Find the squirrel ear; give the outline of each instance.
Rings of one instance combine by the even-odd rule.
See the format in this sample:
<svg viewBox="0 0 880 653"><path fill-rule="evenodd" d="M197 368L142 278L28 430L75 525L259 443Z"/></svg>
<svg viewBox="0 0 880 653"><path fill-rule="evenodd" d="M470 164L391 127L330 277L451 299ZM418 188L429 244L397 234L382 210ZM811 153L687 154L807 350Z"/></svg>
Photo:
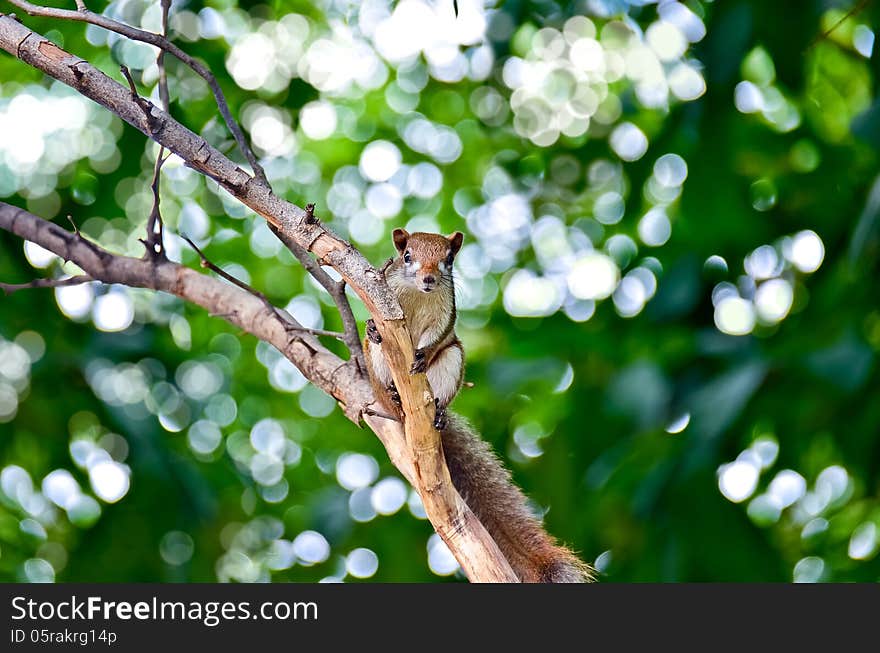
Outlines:
<svg viewBox="0 0 880 653"><path fill-rule="evenodd" d="M394 244L399 253L403 253L406 248L410 235L405 229L400 228L393 230L392 236Z"/></svg>
<svg viewBox="0 0 880 653"><path fill-rule="evenodd" d="M464 236L462 232L456 232L448 237L450 243L450 247L451 253L453 257L457 254L461 247L463 240Z"/></svg>

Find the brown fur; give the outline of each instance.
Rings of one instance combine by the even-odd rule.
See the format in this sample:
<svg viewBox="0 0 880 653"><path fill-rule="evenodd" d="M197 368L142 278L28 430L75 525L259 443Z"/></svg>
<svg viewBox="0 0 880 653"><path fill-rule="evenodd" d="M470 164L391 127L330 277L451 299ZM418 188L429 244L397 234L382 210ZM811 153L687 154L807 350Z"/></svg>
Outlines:
<svg viewBox="0 0 880 653"><path fill-rule="evenodd" d="M453 484L493 538L517 575L524 582L566 583L592 581L592 569L546 532L528 507L527 500L489 446L460 416L449 413L447 426L441 431L443 447ZM462 235L458 232L447 238L438 234L410 233L397 228L392 236L399 255L386 271L386 279L401 303L415 348L425 350L429 379L436 370L443 380L448 372L458 377L444 385L439 407L445 408L461 387L463 376L463 349L461 366L457 370L431 367L443 364L444 354L449 348L462 348L454 332L456 312L451 262L461 245ZM391 400L387 387L390 375L379 346L365 337L364 346L368 370L375 397L385 410L402 419L403 415ZM437 279L429 292L423 292L425 275ZM411 262L408 266L404 260L406 253Z"/></svg>
<svg viewBox="0 0 880 653"><path fill-rule="evenodd" d="M379 378L371 359L371 352L374 347L381 347L381 345L376 345L367 338L363 339L363 347L365 354L365 361L369 378L375 399L384 412L402 421L403 417L401 409L392 402L390 398L387 385Z"/></svg>
<svg viewBox="0 0 880 653"><path fill-rule="evenodd" d="M462 236L459 231L448 238L441 235L419 232L411 234L401 228L393 231L394 243L399 255L386 270L385 277L401 304L412 340L413 347L424 351L430 378L432 365L441 361L447 349L456 348L464 354L454 330L456 311L451 267L445 264L460 250ZM390 381L390 373L375 344L365 338L364 349L375 396L385 410L400 417L399 409L389 400L387 386ZM454 379L442 394L435 393L440 401L440 408L446 408L462 385L464 364L454 371ZM434 276L435 282L432 292L423 292L423 278L427 275ZM403 259L407 251L414 265L408 267ZM374 362L373 353L377 354Z"/></svg>
<svg viewBox="0 0 880 653"><path fill-rule="evenodd" d="M445 457L455 487L489 532L521 580L532 583L574 583L591 581L593 577L592 569L567 548L559 544L545 531L540 522L528 508L526 497L512 481L510 475L486 442L482 440L464 419L450 412L448 426L441 433Z"/></svg>

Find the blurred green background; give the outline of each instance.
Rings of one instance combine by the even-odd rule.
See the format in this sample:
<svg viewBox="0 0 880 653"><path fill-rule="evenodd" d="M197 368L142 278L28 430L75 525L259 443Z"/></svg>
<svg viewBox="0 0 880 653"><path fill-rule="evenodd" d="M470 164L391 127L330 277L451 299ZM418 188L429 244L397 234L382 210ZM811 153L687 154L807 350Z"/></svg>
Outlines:
<svg viewBox="0 0 880 653"><path fill-rule="evenodd" d="M276 192L300 205L314 201L319 217L378 263L392 254L391 228L467 233L457 264L460 335L466 346L469 382L455 403L501 454L552 532L597 566L602 581L877 581L880 577L880 420L878 247L880 108L877 98L879 2L823 1L458 2L459 17L447 1L217 2L175 2L171 22L175 41L211 66L257 150ZM275 351L175 298L120 287L87 286L19 292L0 300L0 579L31 581L437 581L463 578L374 436L352 424ZM114 251L141 256L155 146L107 112L6 54L0 57L0 197L68 228L69 215L85 235ZM341 327L333 305L250 211L172 157L162 172L162 202L170 257L194 267L199 261L178 234L187 234L228 271L256 286L308 326ZM86 25L25 17L23 22L121 81L119 64L130 67L143 93L157 102L155 50ZM168 60L173 116L240 161L205 83L177 61ZM73 266L1 232L0 279L11 283L76 272ZM145 29L159 30L159 2L134 0L89 7Z"/></svg>

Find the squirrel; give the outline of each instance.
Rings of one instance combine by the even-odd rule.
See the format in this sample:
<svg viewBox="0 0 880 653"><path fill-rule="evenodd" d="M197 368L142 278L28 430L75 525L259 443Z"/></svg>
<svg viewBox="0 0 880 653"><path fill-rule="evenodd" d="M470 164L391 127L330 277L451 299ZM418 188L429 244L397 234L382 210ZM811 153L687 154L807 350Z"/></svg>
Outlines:
<svg viewBox="0 0 880 653"><path fill-rule="evenodd" d="M490 447L463 418L445 410L462 387L464 375L464 350L455 332L456 310L452 264L463 242L463 233L456 232L450 236L394 229L392 236L397 255L384 269L385 278L401 305L416 353L410 374L425 372L435 399L435 427L440 433L444 453L454 486L493 538L522 582L586 582L592 580L592 569L547 533L529 508L526 498ZM381 347L381 338L372 320L368 320L364 342L365 360L376 400L387 411L402 420L403 416L399 397Z"/></svg>

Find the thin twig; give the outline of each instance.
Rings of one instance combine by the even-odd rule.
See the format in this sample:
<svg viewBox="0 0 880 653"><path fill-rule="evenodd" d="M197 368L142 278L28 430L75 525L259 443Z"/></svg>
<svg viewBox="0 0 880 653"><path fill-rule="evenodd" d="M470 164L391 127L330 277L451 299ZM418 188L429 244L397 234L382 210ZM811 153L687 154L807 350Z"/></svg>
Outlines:
<svg viewBox="0 0 880 653"><path fill-rule="evenodd" d="M317 336L323 336L332 337L340 340L344 339L344 333L328 330L318 329L301 326L288 325L287 328L291 330L299 331L311 334Z"/></svg>
<svg viewBox="0 0 880 653"><path fill-rule="evenodd" d="M820 42L826 39L849 18L859 13L869 4L871 0L860 0L842 17L823 33L816 37L807 47L804 51L806 53L814 47Z"/></svg>
<svg viewBox="0 0 880 653"><path fill-rule="evenodd" d="M168 88L166 69L164 64L165 50L160 49L157 58L157 65L159 73L158 84L158 88L161 102L164 110L169 114L170 98ZM168 24L171 0L161 0L162 14L162 36L167 39L168 35Z"/></svg>
<svg viewBox="0 0 880 653"><path fill-rule="evenodd" d="M180 234L183 238L196 252L200 258L201 266L211 270L229 282L260 299L269 311L275 314L289 332L300 332L307 333L317 336L326 336L345 341L345 333L305 327L299 324L285 311L273 305L263 293L230 274L209 260L201 249L186 235Z"/></svg>
<svg viewBox="0 0 880 653"><path fill-rule="evenodd" d="M132 76L129 70L126 65L121 65L120 69L127 82L129 85L130 91L133 98L140 98L139 94Z"/></svg>
<svg viewBox="0 0 880 653"><path fill-rule="evenodd" d="M147 250L145 256L165 258L164 241L164 225L160 210L160 192L159 188L161 168L170 155L165 156L165 148L160 146L154 166L151 188L153 196L153 202L147 225L147 234L145 239L141 240Z"/></svg>
<svg viewBox="0 0 880 653"><path fill-rule="evenodd" d="M296 325L292 324L288 321L285 327L290 331L309 333L316 336L321 336L332 337L344 342L345 333L328 330L306 327L301 325ZM276 308L277 311L283 315L285 311Z"/></svg>
<svg viewBox="0 0 880 653"><path fill-rule="evenodd" d="M206 66L163 36L127 25L88 10L82 0L77 0L77 11L38 6L24 0L8 0L12 4L30 15L70 20L92 24L135 40L150 44L172 55L185 64L208 83L224 121L234 138L240 150L247 160L253 170L256 180L268 188L270 187L264 171L247 141L240 127L232 115L224 95L215 77Z"/></svg>
<svg viewBox="0 0 880 653"><path fill-rule="evenodd" d="M343 324L345 336L342 340L346 345L362 373L366 371L363 351L358 328L348 297L345 291L346 285L344 280L336 281L327 273L310 253L291 238L269 223L269 228L300 262L309 274L329 293L337 307ZM307 214L313 215L314 207L309 211L307 204Z"/></svg>
<svg viewBox="0 0 880 653"><path fill-rule="evenodd" d="M93 278L87 275L80 275L71 277L52 279L47 278L35 280L27 283L15 284L9 284L0 282L0 288L7 296L20 290L42 288L56 288L77 285L93 281Z"/></svg>
<svg viewBox="0 0 880 653"><path fill-rule="evenodd" d="M145 256L165 258L164 243L164 225L160 209L160 182L161 168L167 159L164 146L160 146L154 166L151 188L153 196L153 202L147 225L147 236L143 242L147 250ZM165 51L160 49L157 58L157 65L159 73L158 84L159 95L164 111L170 115L170 98L164 61ZM169 9L171 4L170 0L161 0L162 12L162 36L167 38Z"/></svg>
<svg viewBox="0 0 880 653"><path fill-rule="evenodd" d="M269 303L265 295L251 286L230 274L209 260L202 250L187 236L181 233L181 237L189 244L200 257L201 266L211 270L226 280L259 298L265 302Z"/></svg>
<svg viewBox="0 0 880 653"><path fill-rule="evenodd" d="M138 92L133 78L127 66L121 64L120 69L128 84L132 100L136 103L143 113L146 120L149 132L151 134L155 133L156 128L157 118L153 113L153 104L148 100L140 96Z"/></svg>
<svg viewBox="0 0 880 653"><path fill-rule="evenodd" d="M392 415L388 414L384 412L373 409L370 405L365 406L363 411L366 415L378 417L396 422L400 422L399 417Z"/></svg>

